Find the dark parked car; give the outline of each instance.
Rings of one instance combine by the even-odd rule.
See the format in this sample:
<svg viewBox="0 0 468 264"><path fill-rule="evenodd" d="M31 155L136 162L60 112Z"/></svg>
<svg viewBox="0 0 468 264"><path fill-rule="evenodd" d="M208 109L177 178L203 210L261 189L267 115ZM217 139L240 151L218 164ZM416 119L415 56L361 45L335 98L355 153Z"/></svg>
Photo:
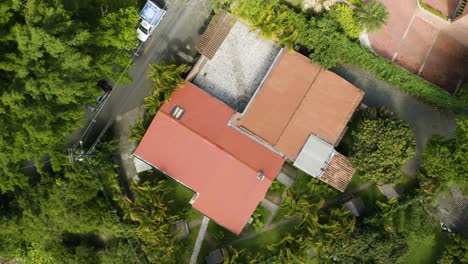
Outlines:
<svg viewBox="0 0 468 264"><path fill-rule="evenodd" d="M112 90L112 86L105 80L100 80L99 82L98 80L97 86L102 89L103 92L106 93L110 93Z"/></svg>

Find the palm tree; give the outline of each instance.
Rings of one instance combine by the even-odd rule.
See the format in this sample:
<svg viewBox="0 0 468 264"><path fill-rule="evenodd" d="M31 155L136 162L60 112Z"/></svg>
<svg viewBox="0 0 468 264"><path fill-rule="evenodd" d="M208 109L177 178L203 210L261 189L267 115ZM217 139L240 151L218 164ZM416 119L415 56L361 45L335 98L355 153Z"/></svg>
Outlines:
<svg viewBox="0 0 468 264"><path fill-rule="evenodd" d="M129 139L128 137L129 142L135 141L140 142L143 137L146 131L146 129L143 125L143 123L142 118L138 118L133 126L130 127L130 134Z"/></svg>
<svg viewBox="0 0 468 264"><path fill-rule="evenodd" d="M374 32L380 30L386 23L388 19L388 12L383 4L379 3L374 0L370 0L369 2L365 3L360 7L356 9L356 17L361 26L368 32Z"/></svg>

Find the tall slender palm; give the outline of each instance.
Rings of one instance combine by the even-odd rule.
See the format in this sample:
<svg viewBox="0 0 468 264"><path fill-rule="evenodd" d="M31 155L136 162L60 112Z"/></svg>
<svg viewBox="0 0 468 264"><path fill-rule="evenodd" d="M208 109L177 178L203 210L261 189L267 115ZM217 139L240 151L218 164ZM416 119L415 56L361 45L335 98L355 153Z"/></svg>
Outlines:
<svg viewBox="0 0 468 264"><path fill-rule="evenodd" d="M386 23L388 19L388 11L384 5L374 0L370 0L369 2L361 4L363 5L356 9L356 17L361 26L368 32L374 32L380 30Z"/></svg>

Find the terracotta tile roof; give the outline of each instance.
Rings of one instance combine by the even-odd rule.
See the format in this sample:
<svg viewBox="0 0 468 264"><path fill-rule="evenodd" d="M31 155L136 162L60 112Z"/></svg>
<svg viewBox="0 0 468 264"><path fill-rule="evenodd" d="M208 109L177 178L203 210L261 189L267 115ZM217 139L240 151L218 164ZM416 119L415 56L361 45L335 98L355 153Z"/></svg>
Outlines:
<svg viewBox="0 0 468 264"><path fill-rule="evenodd" d="M263 85L259 90L246 110L240 123L242 127L263 139L294 161L310 134L313 133L331 144L336 146L341 138L348 122L364 96L364 92L354 86L334 73L323 69L319 66L310 62L308 58L296 52L290 53L283 49L276 63L272 68Z"/></svg>
<svg viewBox="0 0 468 264"><path fill-rule="evenodd" d="M198 52L203 55L211 59L212 59L219 48L230 31L236 19L229 13L225 11L221 11L215 15L214 15L207 28L201 37L197 42L195 47Z"/></svg>
<svg viewBox="0 0 468 264"><path fill-rule="evenodd" d="M281 170L284 159L228 125L229 121L234 113L232 109L191 84L187 82L183 88L173 93L170 102L164 104L156 115L135 152L135 156L157 168L199 194L192 206L199 211L234 233L239 234L266 193L272 182ZM179 121L172 116L172 110L176 105L185 110ZM262 170L266 176L263 180L257 179L257 173Z"/></svg>
<svg viewBox="0 0 468 264"><path fill-rule="evenodd" d="M324 182L341 191L344 192L351 180L355 172L355 170L351 164L348 158L341 154L337 152L335 154L322 175L319 179Z"/></svg>

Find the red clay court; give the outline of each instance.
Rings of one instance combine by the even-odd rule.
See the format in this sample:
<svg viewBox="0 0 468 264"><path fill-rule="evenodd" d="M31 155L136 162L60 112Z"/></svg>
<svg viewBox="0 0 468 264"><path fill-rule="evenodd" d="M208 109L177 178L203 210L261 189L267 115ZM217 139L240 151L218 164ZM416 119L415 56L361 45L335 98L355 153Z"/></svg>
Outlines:
<svg viewBox="0 0 468 264"><path fill-rule="evenodd" d="M389 19L386 26L380 31L369 35L372 48L380 55L398 64L417 75L443 88L452 94L461 83L467 81L468 71L468 48L447 34L446 29L452 26L449 22L432 14L418 6L417 0L380 0L387 8L389 12ZM449 11L453 8L453 0L441 1L434 1L426 0L427 4L437 2L441 9ZM447 8L443 9L443 3L445 3Z"/></svg>

